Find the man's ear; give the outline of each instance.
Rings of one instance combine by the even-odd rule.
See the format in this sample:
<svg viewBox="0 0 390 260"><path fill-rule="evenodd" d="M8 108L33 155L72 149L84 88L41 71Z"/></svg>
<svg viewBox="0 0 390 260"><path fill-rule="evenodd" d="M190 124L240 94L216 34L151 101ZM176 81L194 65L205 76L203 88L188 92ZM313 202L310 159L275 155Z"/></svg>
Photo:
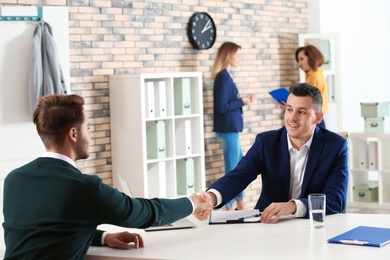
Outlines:
<svg viewBox="0 0 390 260"><path fill-rule="evenodd" d="M73 127L69 129L68 134L68 135L71 141L72 140L73 142L77 142L78 132L77 134L77 129Z"/></svg>
<svg viewBox="0 0 390 260"><path fill-rule="evenodd" d="M317 112L315 113L316 115L316 124L318 124L323 120L324 114L323 112Z"/></svg>

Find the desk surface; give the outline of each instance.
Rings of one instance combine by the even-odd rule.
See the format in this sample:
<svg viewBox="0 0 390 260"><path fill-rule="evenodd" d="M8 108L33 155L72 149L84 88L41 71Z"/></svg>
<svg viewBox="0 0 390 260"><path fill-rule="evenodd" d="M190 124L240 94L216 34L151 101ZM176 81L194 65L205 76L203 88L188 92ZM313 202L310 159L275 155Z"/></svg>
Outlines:
<svg viewBox="0 0 390 260"><path fill-rule="evenodd" d="M335 260L340 259L389 259L390 253L390 244L380 248L326 243L328 239L360 225L383 227L390 228L390 214L339 214L337 215L326 216L325 229L312 230L308 219L282 219L276 224L249 223L245 224L209 225L205 222L200 222L195 219L191 218L197 224L197 228L181 230L146 232L142 230L129 229L108 225L103 225L99 227L112 232L127 230L131 232L141 233L145 243L145 247L140 249L122 250L113 249L106 247L90 247L86 260L111 259L115 260L130 259L233 259L314 259L318 260L325 259Z"/></svg>

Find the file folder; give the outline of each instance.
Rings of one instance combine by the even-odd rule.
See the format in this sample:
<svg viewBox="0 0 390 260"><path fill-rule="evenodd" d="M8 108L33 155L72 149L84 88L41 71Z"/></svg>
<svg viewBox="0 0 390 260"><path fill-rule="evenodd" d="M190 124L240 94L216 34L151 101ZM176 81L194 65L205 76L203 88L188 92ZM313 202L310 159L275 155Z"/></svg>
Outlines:
<svg viewBox="0 0 390 260"><path fill-rule="evenodd" d="M185 143L184 141L185 151L186 155L191 155L192 153L192 143L191 126L191 120L185 120L184 123L184 129Z"/></svg>
<svg viewBox="0 0 390 260"><path fill-rule="evenodd" d="M181 121L177 121L176 130L176 140L178 140L176 144L177 152L178 155L191 155L193 150L192 147L192 141L191 124L191 120L187 119L188 120Z"/></svg>
<svg viewBox="0 0 390 260"><path fill-rule="evenodd" d="M155 105L156 115L158 117L163 117L167 115L166 96L166 82L164 81L159 81L157 82L156 83L157 95L155 95L156 107Z"/></svg>
<svg viewBox="0 0 390 260"><path fill-rule="evenodd" d="M286 89L282 87L275 90L269 92L269 93L277 102L282 103L280 102L285 102L286 104L288 96L290 92Z"/></svg>
<svg viewBox="0 0 390 260"><path fill-rule="evenodd" d="M149 186L149 191L148 193L150 198L157 197L167 197L167 192L166 171L166 163L164 162L159 162L149 170L148 181L149 183L148 188Z"/></svg>
<svg viewBox="0 0 390 260"><path fill-rule="evenodd" d="M361 169L368 169L368 146L367 141L363 140L358 140L360 141L356 141L355 144L356 147L353 147L354 153L357 153L357 167Z"/></svg>
<svg viewBox="0 0 390 260"><path fill-rule="evenodd" d="M368 156L368 168L371 170L376 170L378 167L378 143L375 141L369 141L368 144L368 151L369 149Z"/></svg>
<svg viewBox="0 0 390 260"><path fill-rule="evenodd" d="M367 226L359 226L346 232L342 234L332 238L327 241L330 243L335 243L349 245L371 246L372 247L381 247L389 243L390 243L390 228L371 227Z"/></svg>
<svg viewBox="0 0 390 260"><path fill-rule="evenodd" d="M147 157L151 159L158 159L165 158L166 156L166 141L165 126L165 122L161 120L157 121L155 121L147 123Z"/></svg>
<svg viewBox="0 0 390 260"><path fill-rule="evenodd" d="M247 223L259 223L260 221L261 211L260 213L258 209L255 209L251 210L238 210L234 211L218 210L213 210L210 215L209 222L209 224L226 224Z"/></svg>
<svg viewBox="0 0 390 260"><path fill-rule="evenodd" d="M186 115L191 114L191 85L190 78L181 78L175 86L174 93L175 113L175 115Z"/></svg>
<svg viewBox="0 0 390 260"><path fill-rule="evenodd" d="M149 82L145 82L146 92L145 90L146 100L146 117L149 118L154 118L155 116L155 104L154 97L155 99L155 94L154 92L155 86L153 81L147 81Z"/></svg>
<svg viewBox="0 0 390 260"><path fill-rule="evenodd" d="M181 195L190 195L195 192L195 182L194 163L194 159L192 158L188 158L183 160L178 161L177 170L177 193Z"/></svg>

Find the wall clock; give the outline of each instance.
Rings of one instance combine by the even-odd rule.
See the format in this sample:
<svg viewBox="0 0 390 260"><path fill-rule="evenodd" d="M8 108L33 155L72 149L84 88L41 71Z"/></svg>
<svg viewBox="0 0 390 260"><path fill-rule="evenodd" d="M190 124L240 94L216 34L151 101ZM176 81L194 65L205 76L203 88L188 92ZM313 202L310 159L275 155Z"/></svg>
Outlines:
<svg viewBox="0 0 390 260"><path fill-rule="evenodd" d="M187 33L190 42L194 48L199 50L211 48L215 42L216 38L216 27L214 22L210 15L204 12L196 12L191 16L189 20Z"/></svg>

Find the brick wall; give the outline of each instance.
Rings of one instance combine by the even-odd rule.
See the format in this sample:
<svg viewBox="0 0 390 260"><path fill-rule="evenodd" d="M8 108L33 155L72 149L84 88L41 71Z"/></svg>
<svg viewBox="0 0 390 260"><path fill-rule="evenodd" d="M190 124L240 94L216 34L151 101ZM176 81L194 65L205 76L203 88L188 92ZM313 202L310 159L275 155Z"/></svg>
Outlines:
<svg viewBox="0 0 390 260"><path fill-rule="evenodd" d="M91 119L93 138L90 149L91 155L88 160L77 162L78 167L85 173L98 175L108 184L112 183L111 170L110 119L108 77L114 74L195 71L203 71L206 177L207 185L224 175L224 165L220 144L212 131L213 123L212 81L210 77L210 70L218 47L225 41L232 41L242 45L242 51L240 67L231 71L241 94L254 93L257 101L244 109L244 130L240 136L244 154L252 144L257 133L278 128L282 125L282 112L268 94L270 90L298 82L298 69L294 60L294 52L298 45L298 34L307 32L307 0L206 0L146 0L140 1L126 0L2 0L1 5L43 5L68 6L69 14L71 91L86 98L86 109ZM209 12L217 25L217 39L215 45L209 50L198 51L193 49L187 39L186 30L189 17L196 11ZM248 207L253 207L261 189L261 184L259 178L246 189L245 198Z"/></svg>

